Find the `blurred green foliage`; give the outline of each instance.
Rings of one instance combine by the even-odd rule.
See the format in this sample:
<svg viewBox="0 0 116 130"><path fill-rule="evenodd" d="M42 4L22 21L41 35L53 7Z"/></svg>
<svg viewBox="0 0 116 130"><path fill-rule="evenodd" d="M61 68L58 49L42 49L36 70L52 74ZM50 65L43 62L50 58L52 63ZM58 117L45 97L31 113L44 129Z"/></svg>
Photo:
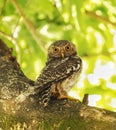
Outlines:
<svg viewBox="0 0 116 130"><path fill-rule="evenodd" d="M46 54L48 46L53 42L60 39L66 39L72 41L77 46L78 50L78 54L82 57L83 61L83 71L80 78L78 82L69 94L78 98L82 100L84 93L89 93L89 104L111 110L116 111L116 0L54 0L1 0L0 5L0 38L4 40L8 45L14 49L14 54L20 64L22 69L26 76L34 80L36 79L44 65L46 60Z"/></svg>

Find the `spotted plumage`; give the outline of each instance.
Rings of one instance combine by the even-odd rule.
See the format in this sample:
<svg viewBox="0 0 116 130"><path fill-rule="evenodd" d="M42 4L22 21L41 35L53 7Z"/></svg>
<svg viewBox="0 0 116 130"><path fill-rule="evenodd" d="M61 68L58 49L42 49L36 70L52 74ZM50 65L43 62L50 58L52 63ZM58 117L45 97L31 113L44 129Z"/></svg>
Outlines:
<svg viewBox="0 0 116 130"><path fill-rule="evenodd" d="M48 49L48 58L46 64L36 82L36 92L41 95L41 101L45 107L47 105L49 101L51 96L55 96L57 98L69 98L69 95L68 97L67 93L73 86L76 82L80 74L82 67L82 61L80 57L77 54L76 48L74 44L66 40L61 40L54 42Z"/></svg>

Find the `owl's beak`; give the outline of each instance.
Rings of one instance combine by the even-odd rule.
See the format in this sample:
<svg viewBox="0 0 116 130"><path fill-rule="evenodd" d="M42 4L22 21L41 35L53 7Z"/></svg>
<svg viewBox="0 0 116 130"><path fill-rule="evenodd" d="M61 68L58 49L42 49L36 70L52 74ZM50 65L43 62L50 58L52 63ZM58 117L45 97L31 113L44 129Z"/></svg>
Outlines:
<svg viewBox="0 0 116 130"><path fill-rule="evenodd" d="M64 58L64 53L65 52L61 51L61 57Z"/></svg>

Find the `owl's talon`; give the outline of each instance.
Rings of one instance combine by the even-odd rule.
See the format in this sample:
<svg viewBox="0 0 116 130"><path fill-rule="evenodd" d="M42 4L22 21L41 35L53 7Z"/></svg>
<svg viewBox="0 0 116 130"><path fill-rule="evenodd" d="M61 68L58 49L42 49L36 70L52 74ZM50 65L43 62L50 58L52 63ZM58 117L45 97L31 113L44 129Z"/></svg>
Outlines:
<svg viewBox="0 0 116 130"><path fill-rule="evenodd" d="M57 98L60 99L67 99L75 101L78 100L78 99L68 96L61 95Z"/></svg>

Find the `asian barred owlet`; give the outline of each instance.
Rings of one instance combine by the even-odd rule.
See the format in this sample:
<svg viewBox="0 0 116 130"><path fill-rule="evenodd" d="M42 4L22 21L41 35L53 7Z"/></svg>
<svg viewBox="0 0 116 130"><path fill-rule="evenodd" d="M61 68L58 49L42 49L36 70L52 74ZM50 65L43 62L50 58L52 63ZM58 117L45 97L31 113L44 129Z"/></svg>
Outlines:
<svg viewBox="0 0 116 130"><path fill-rule="evenodd" d="M48 49L48 58L46 64L36 82L36 92L41 95L41 103L42 103L44 107L45 105L46 107L49 102L51 97L54 96L59 99L65 98L69 98L69 95L68 97L67 93L73 86L76 82L80 74L82 67L82 62L81 58L77 55L77 51L75 45L72 43L66 40L59 40L50 45L50 46Z"/></svg>

